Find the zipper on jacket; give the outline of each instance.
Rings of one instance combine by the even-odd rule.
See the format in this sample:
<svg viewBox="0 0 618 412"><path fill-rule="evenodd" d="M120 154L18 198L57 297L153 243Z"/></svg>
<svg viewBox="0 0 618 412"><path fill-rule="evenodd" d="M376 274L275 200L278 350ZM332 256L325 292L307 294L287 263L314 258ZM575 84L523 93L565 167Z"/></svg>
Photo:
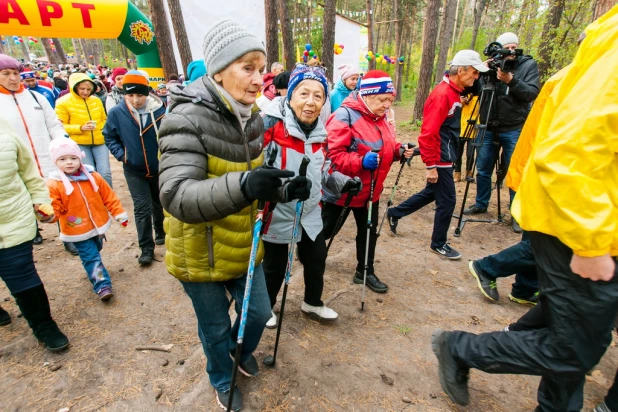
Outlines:
<svg viewBox="0 0 618 412"><path fill-rule="evenodd" d="M245 131L242 132L243 136L243 141L245 149L246 157L247 161L248 171L252 170L251 164L251 160L248 143L247 136ZM251 202L250 209L251 233L252 232L253 233L255 223L254 216L254 202Z"/></svg>
<svg viewBox="0 0 618 412"><path fill-rule="evenodd" d="M125 151L124 156L124 163L127 164L127 148L128 147L124 146Z"/></svg>
<svg viewBox="0 0 618 412"><path fill-rule="evenodd" d="M208 254L209 266L214 269L214 249L213 240L212 227L209 223L207 226L207 232L208 250Z"/></svg>
<svg viewBox="0 0 618 412"><path fill-rule="evenodd" d="M25 128L26 133L28 137L32 152L38 168L41 177L44 177L44 173L43 173L33 141L25 118L20 106L16 97L15 92L11 92Z"/></svg>
<svg viewBox="0 0 618 412"><path fill-rule="evenodd" d="M86 99L83 99L86 106L89 118L92 121L91 113L90 113L88 105ZM91 130L92 145L94 145L94 131Z"/></svg>

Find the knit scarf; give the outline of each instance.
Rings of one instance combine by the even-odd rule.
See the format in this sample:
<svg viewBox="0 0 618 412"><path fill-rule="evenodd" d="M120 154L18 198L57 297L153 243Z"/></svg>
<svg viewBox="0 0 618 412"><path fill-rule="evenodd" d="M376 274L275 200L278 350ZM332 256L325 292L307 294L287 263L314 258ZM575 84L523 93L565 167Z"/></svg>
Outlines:
<svg viewBox="0 0 618 412"><path fill-rule="evenodd" d="M117 87L118 86L113 86L112 89L111 94L116 104L118 104L123 100L124 94L123 90Z"/></svg>
<svg viewBox="0 0 618 412"><path fill-rule="evenodd" d="M237 118L242 127L243 132L244 131L246 124L252 115L252 111L253 105L247 105L237 101L221 86L212 78L208 76L208 78L215 87L220 95L226 102L230 110Z"/></svg>

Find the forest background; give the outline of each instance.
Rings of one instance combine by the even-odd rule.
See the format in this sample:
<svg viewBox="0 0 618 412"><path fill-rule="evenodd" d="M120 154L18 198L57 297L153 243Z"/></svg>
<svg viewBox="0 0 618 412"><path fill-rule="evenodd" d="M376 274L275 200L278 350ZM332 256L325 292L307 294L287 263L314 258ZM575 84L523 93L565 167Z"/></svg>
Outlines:
<svg viewBox="0 0 618 412"><path fill-rule="evenodd" d="M398 100L404 103L415 102L411 126L421 117L423 104L432 87L439 82L449 59L460 49L474 49L482 53L485 46L504 32L509 31L517 34L525 54L530 54L538 61L542 82L571 61L577 49L577 40L585 27L616 4L616 0L372 0L264 0L266 23L266 42L269 64L275 61L283 61L288 69L296 63L297 49L304 50L305 44L311 44L332 77L335 36L335 15L339 15L367 26L369 38L369 50L375 55L390 56L404 61L393 64L376 62L375 56L369 63L369 69L378 68L386 71L393 77L398 93ZM121 66L135 66L136 58L118 40L68 39L51 39L3 35L0 44L0 52L29 60L31 53L47 57L51 63L79 62L112 67ZM181 0L130 0L153 21L165 74L185 72L188 62L202 57L191 55L180 9ZM170 42L176 42L181 56L183 68L178 68ZM172 16L172 29L168 24L163 5L166 1Z"/></svg>

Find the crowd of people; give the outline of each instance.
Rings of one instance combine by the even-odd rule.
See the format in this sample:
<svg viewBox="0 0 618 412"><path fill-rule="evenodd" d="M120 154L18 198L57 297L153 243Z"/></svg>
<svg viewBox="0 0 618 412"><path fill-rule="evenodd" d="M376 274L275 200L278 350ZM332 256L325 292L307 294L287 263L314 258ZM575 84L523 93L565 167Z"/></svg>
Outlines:
<svg viewBox="0 0 618 412"><path fill-rule="evenodd" d="M203 45L204 59L189 64L186 80L170 74L168 83L153 89L145 71L87 67L45 68L24 64L9 56L0 55L0 164L0 203L7 212L0 216L0 274L36 337L51 351L65 350L70 344L51 316L47 295L34 263L33 245L43 242L39 225L56 223L66 250L78 256L99 300L108 302L113 296L112 279L100 256L105 234L114 221L127 228L130 219L113 189L109 153L120 162L132 200L140 253L137 264L147 266L153 262L155 245L166 245L166 270L179 280L193 306L207 363L206 370L222 409L241 410L241 391L232 385L233 358L239 329L245 331L238 371L256 377L260 370L254 354L265 328L278 326L274 308L288 268L290 247L297 244L305 285L301 312L324 322L334 322L340 315L322 301L328 246L352 211L356 224L356 268L351 280L378 293L388 293L388 285L378 277L375 262L380 196L392 164L412 158L414 148L397 142L392 107L396 92L389 74L375 69L362 74L352 65L339 66L339 81L332 87L318 61L288 69L276 62L265 76L266 52L259 38L232 20L221 20L206 34ZM487 372L542 375L538 411L572 411L582 409L584 374L596 364L609 344L618 309L616 269L618 217L617 111L594 111L599 102L610 104L617 80L606 66L618 67L618 11L616 7L587 29L573 64L550 79L541 91L536 63L531 56L510 56L520 62L514 71L493 70L474 50L457 51L443 78L426 99L418 144L426 172L426 188L386 212L390 229L396 235L399 220L433 202L437 203L429 251L453 261L462 257L446 240L456 201L456 168L463 154L461 138L467 122L461 115L492 74L497 80L495 107L482 107L471 115L492 126L478 152L477 198L466 214L485 213L491 194L493 166L501 148L507 164L514 232L523 232L521 242L494 255L469 262L469 271L483 296L494 302L499 299L495 278L516 275L510 300L534 306L527 316L499 331L487 334L436 331L432 337L442 388L456 404L468 404L468 369L477 368ZM506 50L519 49L519 39L511 32L497 38ZM617 411L611 393L597 411ZM259 244L254 243L255 218L264 219ZM0 325L10 324L11 316L0 308ZM233 324L227 311L233 302L237 316ZM255 270L247 273L251 253L255 253ZM592 84L584 103L578 93ZM244 296L248 279L252 284L250 295ZM241 317L244 300L248 299L246 315Z"/></svg>

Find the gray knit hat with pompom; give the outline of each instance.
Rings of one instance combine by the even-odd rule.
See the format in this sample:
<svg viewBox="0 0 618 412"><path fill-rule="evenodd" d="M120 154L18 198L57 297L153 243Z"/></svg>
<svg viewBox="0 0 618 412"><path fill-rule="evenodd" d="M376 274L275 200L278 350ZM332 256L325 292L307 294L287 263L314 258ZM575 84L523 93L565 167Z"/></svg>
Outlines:
<svg viewBox="0 0 618 412"><path fill-rule="evenodd" d="M205 63L208 68L208 75L211 77L220 72L245 54L254 51L259 51L266 54L264 46L260 39L256 36L248 31L237 23L230 19L225 19L216 23L213 28L209 30L205 36L203 44L203 50Z"/></svg>

